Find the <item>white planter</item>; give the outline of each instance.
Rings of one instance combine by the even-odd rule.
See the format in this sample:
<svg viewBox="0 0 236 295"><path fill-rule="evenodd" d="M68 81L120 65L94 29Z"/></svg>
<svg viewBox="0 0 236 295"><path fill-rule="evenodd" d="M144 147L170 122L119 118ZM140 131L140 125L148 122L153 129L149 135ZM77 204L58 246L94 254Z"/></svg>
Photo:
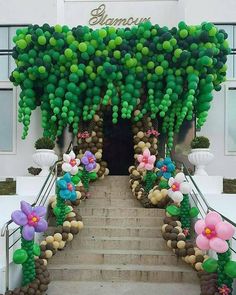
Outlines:
<svg viewBox="0 0 236 295"><path fill-rule="evenodd" d="M214 156L210 151L209 149L205 148L200 148L196 149L192 149L190 154L188 155L188 159L191 164L195 165L196 168L194 176L195 175L202 175L200 176L208 175L206 171L205 170L205 166L206 166L213 160Z"/></svg>
<svg viewBox="0 0 236 295"><path fill-rule="evenodd" d="M48 175L50 171L49 168L58 160L58 156L56 155L54 150L46 149L39 149L37 150L36 151L34 155L33 153L33 159L34 163L38 165L42 170L39 175L40 176L46 176Z"/></svg>

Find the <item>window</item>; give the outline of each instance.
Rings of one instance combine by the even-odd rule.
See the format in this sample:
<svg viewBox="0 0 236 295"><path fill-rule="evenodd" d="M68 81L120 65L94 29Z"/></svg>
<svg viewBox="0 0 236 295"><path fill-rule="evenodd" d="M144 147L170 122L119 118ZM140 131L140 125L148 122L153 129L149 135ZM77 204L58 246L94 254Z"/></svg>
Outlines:
<svg viewBox="0 0 236 295"><path fill-rule="evenodd" d="M235 130L236 122L236 115L235 117L236 111L236 87L235 82L229 82L226 86L225 84L226 90L225 111L225 154L228 155L236 155L236 134Z"/></svg>
<svg viewBox="0 0 236 295"><path fill-rule="evenodd" d="M13 88L5 88L1 85L0 92L0 153L15 153L16 137L16 101Z"/></svg>
<svg viewBox="0 0 236 295"><path fill-rule="evenodd" d="M9 53L14 46L13 39L17 29L27 25L0 25L0 154L12 154L16 153L16 89L9 80L9 77L12 71L15 67L15 63L14 60Z"/></svg>
<svg viewBox="0 0 236 295"><path fill-rule="evenodd" d="M234 79L236 79L236 24L216 24L216 25L219 29L223 29L228 35L228 40L230 48L233 49L230 55L228 56L227 61L228 70L227 71L227 80Z"/></svg>
<svg viewBox="0 0 236 295"><path fill-rule="evenodd" d="M3 50L11 50L14 46L13 38L15 34L17 29L25 26L27 25L14 25L10 26L4 25L0 25L0 49ZM9 79L10 74L15 67L15 63L13 58L9 55L3 54L5 55L0 55L0 70L1 68L0 75L0 81L8 81Z"/></svg>

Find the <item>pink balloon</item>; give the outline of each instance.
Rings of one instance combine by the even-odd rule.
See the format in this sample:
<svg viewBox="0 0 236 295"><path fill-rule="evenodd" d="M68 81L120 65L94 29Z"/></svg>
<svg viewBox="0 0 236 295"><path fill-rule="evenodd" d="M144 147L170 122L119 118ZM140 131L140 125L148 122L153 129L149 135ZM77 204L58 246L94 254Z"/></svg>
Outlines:
<svg viewBox="0 0 236 295"><path fill-rule="evenodd" d="M196 244L198 247L199 248L202 250L208 250L210 248L209 245L209 241L206 237L201 234L197 236L196 240Z"/></svg>
<svg viewBox="0 0 236 295"><path fill-rule="evenodd" d="M142 162L143 158L143 155L138 155L137 158L139 162Z"/></svg>
<svg viewBox="0 0 236 295"><path fill-rule="evenodd" d="M211 225L215 225L220 222L222 221L222 219L220 215L216 212L212 211L213 212L210 212L206 215L205 220L206 226Z"/></svg>
<svg viewBox="0 0 236 295"><path fill-rule="evenodd" d="M148 148L146 148L143 152L143 156L149 158L150 156L150 152Z"/></svg>
<svg viewBox="0 0 236 295"><path fill-rule="evenodd" d="M206 226L205 222L202 218L202 220L198 220L195 224L195 232L199 235L200 233L201 235Z"/></svg>
<svg viewBox="0 0 236 295"><path fill-rule="evenodd" d="M212 238L209 243L211 249L218 253L223 253L227 251L228 249L228 245L226 241L221 239L217 237L213 238Z"/></svg>
<svg viewBox="0 0 236 295"><path fill-rule="evenodd" d="M224 240L228 240L232 238L234 234L235 230L235 229L230 223L224 222L223 221L218 223L217 222L216 228L216 232L218 237Z"/></svg>

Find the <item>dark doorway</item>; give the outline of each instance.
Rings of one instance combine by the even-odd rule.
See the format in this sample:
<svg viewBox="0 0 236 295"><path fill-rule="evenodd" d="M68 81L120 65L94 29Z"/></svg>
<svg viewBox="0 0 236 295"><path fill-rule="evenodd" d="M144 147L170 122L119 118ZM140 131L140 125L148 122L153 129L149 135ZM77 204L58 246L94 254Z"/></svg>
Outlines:
<svg viewBox="0 0 236 295"><path fill-rule="evenodd" d="M112 123L112 113L110 111L104 112L103 131L104 136L103 157L104 160L107 161L109 170L111 175L128 175L128 170L129 166L133 165L134 161L133 154L134 156L133 146L133 142L132 127L131 122L132 121L120 118L119 117L117 125Z"/></svg>

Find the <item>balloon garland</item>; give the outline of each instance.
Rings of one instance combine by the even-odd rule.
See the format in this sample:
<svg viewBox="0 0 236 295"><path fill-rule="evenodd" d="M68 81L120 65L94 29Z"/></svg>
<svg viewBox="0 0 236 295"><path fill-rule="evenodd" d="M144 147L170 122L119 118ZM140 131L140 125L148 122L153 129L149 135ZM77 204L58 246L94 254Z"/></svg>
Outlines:
<svg viewBox="0 0 236 295"><path fill-rule="evenodd" d="M184 120L191 120L195 115L199 128L204 124L213 96L212 91L221 89L220 83L225 80L227 55L230 51L227 40L227 35L224 30L219 30L211 23L204 22L200 25L189 26L183 21L176 27L170 29L146 22L131 28L121 28L107 27L93 30L86 26L78 26L71 29L67 26L31 25L27 28L18 29L13 40L16 45L13 50L13 56L17 65L10 78L13 84L21 87L18 119L24 126L22 138L25 139L28 133L32 111L39 105L42 112L42 126L44 130L44 135L53 139L61 135L64 128L69 124L76 136L79 130L79 122L92 120L103 105L112 107L112 122L116 124L120 113L122 118L128 118L138 123L145 115L153 119L163 117L162 132L167 134L168 149L172 150L174 133L178 132Z"/></svg>

